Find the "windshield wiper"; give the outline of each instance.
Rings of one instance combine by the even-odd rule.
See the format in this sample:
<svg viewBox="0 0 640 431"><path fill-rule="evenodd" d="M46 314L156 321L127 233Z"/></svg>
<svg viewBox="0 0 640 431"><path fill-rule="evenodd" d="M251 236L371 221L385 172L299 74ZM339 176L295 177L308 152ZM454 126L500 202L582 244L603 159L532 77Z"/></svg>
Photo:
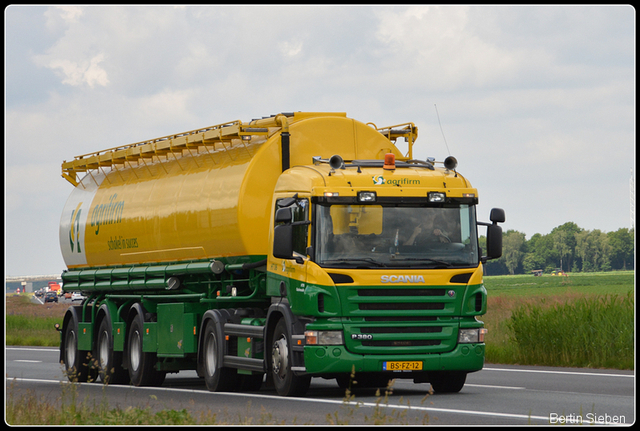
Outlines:
<svg viewBox="0 0 640 431"><path fill-rule="evenodd" d="M429 262L433 263L447 267L451 267L454 265L450 263L445 261L429 258L393 258L392 261L404 262L405 261L412 261Z"/></svg>
<svg viewBox="0 0 640 431"><path fill-rule="evenodd" d="M388 266L384 264L371 258L343 258L339 259L336 259L326 260L321 263L323 264L334 263L346 263L348 264L356 262L366 262L375 266L381 267L385 267Z"/></svg>

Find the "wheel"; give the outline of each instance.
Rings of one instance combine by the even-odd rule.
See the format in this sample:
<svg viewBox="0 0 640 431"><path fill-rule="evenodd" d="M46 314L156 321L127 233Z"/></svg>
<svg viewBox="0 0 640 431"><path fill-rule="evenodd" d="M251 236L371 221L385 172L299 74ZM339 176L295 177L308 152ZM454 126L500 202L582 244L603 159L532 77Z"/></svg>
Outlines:
<svg viewBox="0 0 640 431"><path fill-rule="evenodd" d="M305 394L309 388L311 377L295 375L291 370L292 357L290 336L284 317L278 321L273 334L270 363L271 372L275 388L279 395L286 396L301 396Z"/></svg>
<svg viewBox="0 0 640 431"><path fill-rule="evenodd" d="M351 374L342 374L336 377L336 381L341 389L356 388L387 388L391 379L389 376L383 374L373 373L361 373L354 376L353 378Z"/></svg>
<svg viewBox="0 0 640 431"><path fill-rule="evenodd" d="M113 349L113 344L112 327L109 319L105 317L101 321L97 337L94 355L98 363L98 374L102 382L106 384L125 384L129 382L129 376L127 372L122 366L122 352L115 352Z"/></svg>
<svg viewBox="0 0 640 431"><path fill-rule="evenodd" d="M224 349L222 344L221 335L218 331L218 324L212 319L206 323L203 339L203 345L202 358L205 383L209 391L232 391L237 389L237 370L229 368L222 367L222 362L224 354Z"/></svg>
<svg viewBox="0 0 640 431"><path fill-rule="evenodd" d="M130 326L127 344L128 348L127 350L129 362L129 375L131 382L134 386L161 386L167 373L156 371L154 367L157 360L157 354L143 351L143 333L144 323L141 314L136 314Z"/></svg>
<svg viewBox="0 0 640 431"><path fill-rule="evenodd" d="M434 372L429 375L430 383L435 393L457 393L462 389L466 381L467 372L459 372L451 371L447 372L444 371L440 372Z"/></svg>
<svg viewBox="0 0 640 431"><path fill-rule="evenodd" d="M94 378L94 373L90 372L90 358L88 358L89 351L82 351L78 350L78 322L75 316L72 315L64 329L63 344L63 360L67 377L70 381L87 382L90 376Z"/></svg>

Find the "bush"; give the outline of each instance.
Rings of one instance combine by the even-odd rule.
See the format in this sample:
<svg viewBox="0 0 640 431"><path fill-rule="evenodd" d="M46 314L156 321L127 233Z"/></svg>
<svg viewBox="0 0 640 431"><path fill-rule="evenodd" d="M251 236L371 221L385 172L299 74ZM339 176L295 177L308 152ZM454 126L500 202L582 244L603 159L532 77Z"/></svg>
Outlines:
<svg viewBox="0 0 640 431"><path fill-rule="evenodd" d="M622 297L611 295L582 298L574 302L554 305L550 307L543 305L525 305L515 310L510 319L509 326L512 332L519 362L524 364L539 365L603 368L633 369L634 341L634 308L632 294Z"/></svg>

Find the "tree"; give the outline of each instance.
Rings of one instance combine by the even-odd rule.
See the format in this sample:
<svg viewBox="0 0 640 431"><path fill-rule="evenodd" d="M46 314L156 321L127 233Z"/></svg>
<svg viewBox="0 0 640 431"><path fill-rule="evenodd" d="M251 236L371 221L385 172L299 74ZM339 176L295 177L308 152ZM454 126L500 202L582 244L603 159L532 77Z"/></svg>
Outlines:
<svg viewBox="0 0 640 431"><path fill-rule="evenodd" d="M522 262L522 259L524 255L525 234L517 231L509 230L503 237L503 258L505 259L505 263L511 275L515 274L516 271Z"/></svg>
<svg viewBox="0 0 640 431"><path fill-rule="evenodd" d="M552 234L544 235L537 233L526 243L526 254L523 260L523 266L525 271L528 272L537 269L547 270L549 268L554 269L557 267L558 253L553 247L553 239L551 235Z"/></svg>
<svg viewBox="0 0 640 431"><path fill-rule="evenodd" d="M572 261L575 253L576 239L575 235L583 230L572 222L568 222L553 229L551 233L553 240L553 246L559 255L559 267L563 270L569 271L572 267Z"/></svg>
<svg viewBox="0 0 640 431"><path fill-rule="evenodd" d="M614 232L609 232L607 235L609 240L609 244L611 248L610 258L612 269L621 269L626 270L628 262L633 268L634 242L634 229L622 228Z"/></svg>
<svg viewBox="0 0 640 431"><path fill-rule="evenodd" d="M576 253L582 260L582 271L586 272L611 269L610 264L609 255L611 248L609 245L607 234L606 234L597 229L592 231L583 231L576 234Z"/></svg>
<svg viewBox="0 0 640 431"><path fill-rule="evenodd" d="M527 241L524 233L510 230L503 234L503 254L501 258L487 262L484 267L486 275L496 275L526 273L539 269L549 272L559 267L566 271L607 271L619 269L633 269L635 264L635 246L634 229L623 229L613 232L605 233L599 230L585 231L571 221L555 228L548 235L535 234ZM479 241L481 249L486 249L486 240L485 236L480 236Z"/></svg>

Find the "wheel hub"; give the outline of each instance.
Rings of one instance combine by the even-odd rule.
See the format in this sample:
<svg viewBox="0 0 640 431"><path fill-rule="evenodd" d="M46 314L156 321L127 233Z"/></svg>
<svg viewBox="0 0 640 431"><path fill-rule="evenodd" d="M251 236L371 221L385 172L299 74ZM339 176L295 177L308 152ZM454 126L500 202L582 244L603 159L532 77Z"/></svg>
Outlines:
<svg viewBox="0 0 640 431"><path fill-rule="evenodd" d="M272 366L273 372L277 375L281 377L285 374L288 364L288 349L286 339L283 337L273 343L272 354Z"/></svg>

